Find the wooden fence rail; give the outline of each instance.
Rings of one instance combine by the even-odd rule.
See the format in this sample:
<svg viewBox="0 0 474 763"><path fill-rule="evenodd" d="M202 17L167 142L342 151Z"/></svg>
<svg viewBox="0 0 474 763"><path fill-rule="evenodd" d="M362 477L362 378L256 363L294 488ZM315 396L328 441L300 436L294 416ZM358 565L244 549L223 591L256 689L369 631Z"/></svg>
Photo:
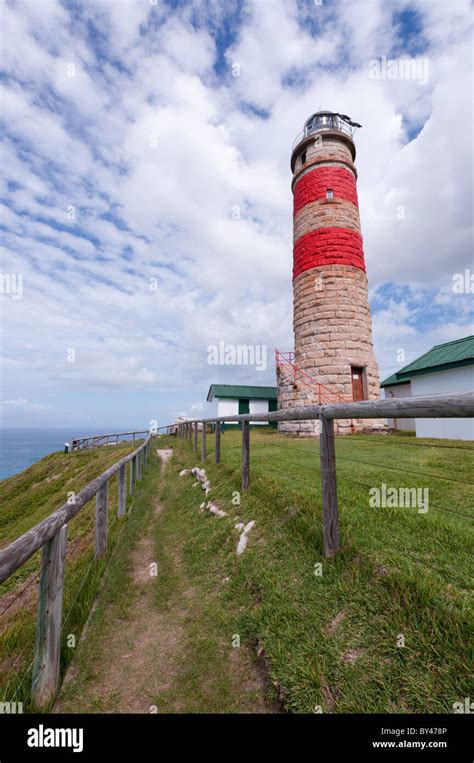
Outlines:
<svg viewBox="0 0 474 763"><path fill-rule="evenodd" d="M119 444L119 437L132 436L132 443L134 443L137 435L148 435L150 430L134 430L136 431L113 433L99 435L79 437L72 439L70 445L70 451L100 447L111 444Z"/></svg>
<svg viewBox="0 0 474 763"><path fill-rule="evenodd" d="M474 417L474 394L470 392L447 396L437 395L399 399L318 405L256 414L243 414L180 422L176 424L178 436L183 436L187 426L194 425L194 450L197 451L197 437L198 425L202 427L201 454L201 461L206 461L206 431L209 426L215 428L216 435L215 448L215 463L221 463L221 423L242 423L242 455L241 484L242 490L248 490L250 483L250 424L254 422L269 422L311 420L318 419L320 423L320 458L323 518L324 553L327 558L334 556L340 548L334 420L338 419L417 418L443 418Z"/></svg>
<svg viewBox="0 0 474 763"><path fill-rule="evenodd" d="M142 469L150 454L152 433L147 436L140 446L113 465L92 481L76 495L74 503L66 503L9 545L0 550L0 583L4 582L36 552L42 549L37 610L35 652L33 665L31 697L35 708L45 708L49 706L58 689L60 657L62 612L66 550L67 524L95 495L96 501L95 559L100 560L106 556L108 543L108 481L118 472L118 516L124 516L126 509L126 464L131 463L130 493L134 492L137 480L141 479Z"/></svg>
<svg viewBox="0 0 474 763"><path fill-rule="evenodd" d="M107 551L107 507L108 481L118 472L119 481L118 516L124 516L127 490L125 466L130 463L129 491L133 494L137 481L141 480L143 467L149 455L152 433L149 433L144 443L100 475L77 494L74 505L66 503L0 552L0 583L4 581L37 551L42 548L32 693L33 703L41 708L49 705L57 690L59 671L59 656L67 524L92 497L96 496L96 559L103 558ZM449 396L433 396L312 406L257 414L246 414L178 422L158 429L188 440L195 453L198 449L198 428L201 427L201 459L204 463L207 457L206 436L208 427L216 431L215 462L221 462L221 423L242 423L242 489L247 490L250 485L250 423L255 422L271 422L319 419L324 548L325 557L333 557L340 548L334 425L334 419L393 418L435 418L474 417L474 393L465 393ZM116 437L140 434L145 432L131 432L88 438L80 438L74 442L86 440L99 441L104 437Z"/></svg>

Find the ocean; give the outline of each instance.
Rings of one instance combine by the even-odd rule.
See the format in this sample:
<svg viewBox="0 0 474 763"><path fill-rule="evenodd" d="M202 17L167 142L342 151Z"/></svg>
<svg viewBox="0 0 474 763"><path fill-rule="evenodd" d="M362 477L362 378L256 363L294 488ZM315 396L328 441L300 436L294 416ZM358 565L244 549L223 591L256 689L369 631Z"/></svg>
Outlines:
<svg viewBox="0 0 474 763"><path fill-rule="evenodd" d="M64 429L11 429L5 428L0 431L0 480L14 475L30 466L38 460L50 453L64 449L64 444L74 437L99 434L107 429L82 430L82 428ZM126 429L118 431L127 431Z"/></svg>

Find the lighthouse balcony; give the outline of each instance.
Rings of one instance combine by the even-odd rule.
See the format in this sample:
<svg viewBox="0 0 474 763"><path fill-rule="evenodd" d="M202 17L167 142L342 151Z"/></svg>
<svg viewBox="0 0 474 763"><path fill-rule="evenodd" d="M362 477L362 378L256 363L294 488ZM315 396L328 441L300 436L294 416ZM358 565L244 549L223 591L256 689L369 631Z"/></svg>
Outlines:
<svg viewBox="0 0 474 763"><path fill-rule="evenodd" d="M331 112L317 112L307 120L303 129L296 137L293 144L292 153L298 145L310 136L316 133L324 131L337 132L348 136L352 138L356 129L361 125L351 120L348 116Z"/></svg>

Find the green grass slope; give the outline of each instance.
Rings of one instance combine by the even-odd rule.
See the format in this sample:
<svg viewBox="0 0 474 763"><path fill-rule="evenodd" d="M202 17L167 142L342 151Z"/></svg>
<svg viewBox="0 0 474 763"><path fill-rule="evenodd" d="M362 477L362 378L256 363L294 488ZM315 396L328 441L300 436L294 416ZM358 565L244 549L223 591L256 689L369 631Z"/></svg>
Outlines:
<svg viewBox="0 0 474 763"><path fill-rule="evenodd" d="M4 547L50 514L64 503L72 492L77 493L92 480L133 449L130 443L70 454L59 452L50 454L19 474L0 482L0 547ZM30 671L34 645L38 574L41 552L37 552L0 587L0 701L28 701L31 676ZM71 650L64 647L68 635L78 638L96 592L105 563L93 564L95 523L95 500L87 503L68 525L64 604L63 637L63 667L67 664ZM124 520L116 521L117 477L109 482L109 519L110 525L109 546L113 547L116 535Z"/></svg>
<svg viewBox="0 0 474 763"><path fill-rule="evenodd" d="M469 681L469 644L472 631L472 465L474 451L469 443L392 437L350 436L336 440L342 551L332 560L323 559L319 443L251 430L251 486L235 506L240 488L240 432L223 433L221 465L213 464L213 438L208 436L208 457L205 466L212 488L210 495L228 514L222 519L198 510L204 496L191 477L177 478L180 469L200 464L187 441L170 438L175 450L173 468L168 471L162 498L165 504L186 517L187 526L192 527L183 551L196 575L206 575L210 591L221 589L219 609L239 604L240 619L234 626L246 641L257 646L286 709L296 712L452 712L453 703L473 694ZM370 508L369 489L381 485L428 488L430 504L427 514L404 508ZM255 519L245 554L236 557L238 534L233 525Z"/></svg>

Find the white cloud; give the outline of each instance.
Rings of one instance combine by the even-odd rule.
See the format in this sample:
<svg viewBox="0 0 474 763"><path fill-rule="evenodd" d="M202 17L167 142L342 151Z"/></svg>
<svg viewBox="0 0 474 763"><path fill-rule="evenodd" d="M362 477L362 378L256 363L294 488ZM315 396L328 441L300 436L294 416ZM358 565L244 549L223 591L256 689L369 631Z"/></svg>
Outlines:
<svg viewBox="0 0 474 763"><path fill-rule="evenodd" d="M234 41L226 52L218 51L216 32L237 5L221 2L188 4L174 11L142 1L82 3L73 16L60 2L3 3L2 15L7 31L3 55L6 75L1 94L7 133L1 156L8 199L0 214L6 229L1 268L25 274L22 300L2 300L3 344L6 357L4 387L7 399L43 399L52 390L73 400L83 391L185 389L190 410L198 394L204 398L209 381L249 380L249 368L212 369L207 366L207 345L219 342L266 344L269 370L260 383L273 383L272 350L291 348L291 202L289 156L292 142L307 116L320 106L348 113L364 125L356 136L360 202L368 273L373 293L386 281L429 291L438 307L450 311L446 326L424 324L418 300L392 299L373 316L381 369L390 368L394 349L403 340L411 353L419 354L432 344L465 333L469 317L449 291L453 273L469 267L471 253L470 122L469 8L463 0L444 4L417 1L395 5L376 0L365 3L363 23L359 4L345 3L301 8L294 0L247 1ZM370 58L390 54L398 33L391 22L392 10L418 8L429 48L430 82L373 80L367 75ZM218 56L227 69L218 76L212 67ZM413 125L425 125L414 140L408 139ZM76 348L76 362L66 361L67 348ZM240 63L240 76L232 77L231 64ZM68 63L75 63L75 77L68 76ZM250 107L269 111L262 119ZM404 207L405 219L397 219L398 208ZM72 204L77 219L67 217Z"/></svg>

